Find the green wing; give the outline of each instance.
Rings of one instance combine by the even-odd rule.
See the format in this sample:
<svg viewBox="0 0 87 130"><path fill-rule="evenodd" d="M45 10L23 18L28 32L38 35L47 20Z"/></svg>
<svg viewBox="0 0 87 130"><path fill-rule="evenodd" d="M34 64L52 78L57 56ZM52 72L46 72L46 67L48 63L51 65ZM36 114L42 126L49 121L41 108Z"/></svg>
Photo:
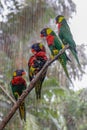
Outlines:
<svg viewBox="0 0 87 130"><path fill-rule="evenodd" d="M20 85L12 85L12 83L10 83L12 90L12 92L16 101L17 101L20 96L22 93L26 88L26 86ZM21 119L24 119L26 122L26 110L24 101L23 101L20 106L19 109L19 111Z"/></svg>
<svg viewBox="0 0 87 130"><path fill-rule="evenodd" d="M63 47L63 44L61 40L56 36L54 40L54 42L56 49L58 49L59 52ZM67 64L67 62L69 59L66 54L65 51L60 57L65 65Z"/></svg>
<svg viewBox="0 0 87 130"><path fill-rule="evenodd" d="M79 66L80 67L81 67L77 54L75 40L74 42L73 37L69 28L68 25L63 25L65 26L61 26L60 32L59 35L64 45L65 44L69 44L70 45L70 49L77 62Z"/></svg>
<svg viewBox="0 0 87 130"><path fill-rule="evenodd" d="M72 47L76 52L76 44L71 33L69 26L66 24L67 25L62 25L59 32L59 36L63 43L64 44L69 44L71 48Z"/></svg>
<svg viewBox="0 0 87 130"><path fill-rule="evenodd" d="M58 54L59 52L64 47L62 46L63 44L62 44L61 40L57 36L55 36L53 45L50 46L48 47L50 48L51 52L54 55L54 51L58 52L56 54ZM58 60L60 63L62 65L63 69L67 77L68 77L68 79L70 80L70 82L72 82L69 76L68 71L66 66L67 62L69 59L67 56L65 52L58 59ZM57 50L57 51L56 50Z"/></svg>

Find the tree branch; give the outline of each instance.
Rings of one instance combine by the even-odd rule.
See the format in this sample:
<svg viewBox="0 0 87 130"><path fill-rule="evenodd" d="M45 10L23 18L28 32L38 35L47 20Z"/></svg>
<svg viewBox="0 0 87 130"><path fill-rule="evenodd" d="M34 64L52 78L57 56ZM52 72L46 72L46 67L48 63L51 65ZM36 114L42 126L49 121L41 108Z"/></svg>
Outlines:
<svg viewBox="0 0 87 130"><path fill-rule="evenodd" d="M0 87L5 94L11 101L13 103L15 103L15 101L6 91L3 86L0 85Z"/></svg>
<svg viewBox="0 0 87 130"><path fill-rule="evenodd" d="M30 84L27 89L23 91L22 95L20 96L18 100L11 109L7 116L3 119L0 125L0 130L4 130L3 129L7 124L12 117L14 115L16 111L19 107L22 101L24 100L34 87L35 84L43 74L46 70L50 64L51 65L55 60L57 60L60 55L64 53L65 50L69 48L69 45L66 45L65 48L61 49L57 56L53 59L51 60L49 59L45 64L41 70L30 83Z"/></svg>

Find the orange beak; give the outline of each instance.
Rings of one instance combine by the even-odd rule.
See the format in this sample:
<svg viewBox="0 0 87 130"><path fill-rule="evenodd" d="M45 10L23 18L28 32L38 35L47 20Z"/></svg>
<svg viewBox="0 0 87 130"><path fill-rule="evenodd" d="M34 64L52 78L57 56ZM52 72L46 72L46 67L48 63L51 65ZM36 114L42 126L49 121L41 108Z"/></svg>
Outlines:
<svg viewBox="0 0 87 130"><path fill-rule="evenodd" d="M57 20L56 19L56 24L58 24Z"/></svg>
<svg viewBox="0 0 87 130"><path fill-rule="evenodd" d="M23 73L22 71L22 76L27 74L26 73L25 70Z"/></svg>
<svg viewBox="0 0 87 130"><path fill-rule="evenodd" d="M33 49L31 49L32 53L35 54L36 54L36 51Z"/></svg>

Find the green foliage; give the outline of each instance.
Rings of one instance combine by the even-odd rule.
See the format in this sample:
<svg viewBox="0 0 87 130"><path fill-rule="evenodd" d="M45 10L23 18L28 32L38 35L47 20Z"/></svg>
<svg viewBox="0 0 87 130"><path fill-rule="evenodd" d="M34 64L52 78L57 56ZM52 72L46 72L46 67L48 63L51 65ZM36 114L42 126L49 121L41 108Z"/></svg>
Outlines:
<svg viewBox="0 0 87 130"><path fill-rule="evenodd" d="M87 124L83 124L81 125L80 125L78 130L87 130Z"/></svg>
<svg viewBox="0 0 87 130"><path fill-rule="evenodd" d="M38 121L34 115L27 113L26 123L24 125L24 130L41 130L40 125Z"/></svg>
<svg viewBox="0 0 87 130"><path fill-rule="evenodd" d="M38 119L42 122L43 121L44 123L44 118L46 122L48 119L51 123L51 124L53 123L56 128L54 129L58 129L62 130L62 129L64 130L69 128L69 130L72 129L74 129L78 130L82 128L83 128L83 124L82 126L80 125L78 127L78 124L86 123L83 121L86 121L87 119L86 120L87 111L86 113L87 103L80 99L78 92L74 92L74 91L61 88L57 88L55 89L56 86L52 86L50 90L48 89L46 90L44 99L40 105L38 106L38 110L36 116L38 115ZM71 123L69 123L69 119L70 121L71 119ZM72 126L73 122L74 124L72 128ZM50 128L49 125L48 123L48 127ZM41 125L43 126L42 123ZM80 122L81 120L82 122ZM68 123L66 123L67 121ZM85 117L85 120L84 119ZM71 128L70 127L71 125ZM85 130L85 127L84 128Z"/></svg>
<svg viewBox="0 0 87 130"><path fill-rule="evenodd" d="M48 88L47 87L59 86L59 81L58 81L54 78L49 78L45 79L45 80L43 84L43 88L44 87Z"/></svg>

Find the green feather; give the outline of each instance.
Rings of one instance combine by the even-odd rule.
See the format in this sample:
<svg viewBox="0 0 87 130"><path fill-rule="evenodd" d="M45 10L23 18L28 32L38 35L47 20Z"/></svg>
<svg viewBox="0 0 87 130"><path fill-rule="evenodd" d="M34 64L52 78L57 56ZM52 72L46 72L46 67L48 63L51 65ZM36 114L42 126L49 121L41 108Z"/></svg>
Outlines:
<svg viewBox="0 0 87 130"><path fill-rule="evenodd" d="M79 66L80 67L81 67L78 57L76 49L76 44L74 40L69 27L65 19L63 19L62 23L61 21L61 26L59 32L59 36L62 41L64 45L69 44L70 48L71 51Z"/></svg>
<svg viewBox="0 0 87 130"><path fill-rule="evenodd" d="M13 94L16 101L17 101L21 94L22 94L23 90L27 89L26 88L26 86L24 85L12 85L12 83L10 83L12 91ZM20 106L19 109L19 111L21 119L24 119L26 122L26 110L24 101L23 101Z"/></svg>
<svg viewBox="0 0 87 130"><path fill-rule="evenodd" d="M59 59L59 61L62 66L67 77L72 84L74 86L72 81L69 76L68 70L67 69L65 59L64 61L62 57L61 59L62 55Z"/></svg>
<svg viewBox="0 0 87 130"><path fill-rule="evenodd" d="M53 30L51 34L52 35L54 35L55 39L54 37L54 41L52 45L50 46L49 47L51 52L53 56L55 56L54 51L56 48L58 51L59 52L63 47L62 46L62 42L61 41L56 35ZM58 59L63 68L65 73L67 77L70 81L72 83L71 79L70 79L66 65L67 65L67 62L69 59L66 54L65 51Z"/></svg>
<svg viewBox="0 0 87 130"><path fill-rule="evenodd" d="M76 53L73 49L70 49L77 62L79 67L81 68L81 65L79 61L78 57Z"/></svg>
<svg viewBox="0 0 87 130"><path fill-rule="evenodd" d="M42 37L46 37L46 38L48 45L49 48L51 52L52 56L54 56L58 54L60 50L64 48L64 45L59 37L57 37L56 33L50 28L45 28L41 30L41 35ZM71 80L68 73L67 66L66 66L68 61L70 61L70 60L66 54L66 52L64 52L58 59L60 63L61 64L63 69L64 69L66 75L70 81L71 83Z"/></svg>

